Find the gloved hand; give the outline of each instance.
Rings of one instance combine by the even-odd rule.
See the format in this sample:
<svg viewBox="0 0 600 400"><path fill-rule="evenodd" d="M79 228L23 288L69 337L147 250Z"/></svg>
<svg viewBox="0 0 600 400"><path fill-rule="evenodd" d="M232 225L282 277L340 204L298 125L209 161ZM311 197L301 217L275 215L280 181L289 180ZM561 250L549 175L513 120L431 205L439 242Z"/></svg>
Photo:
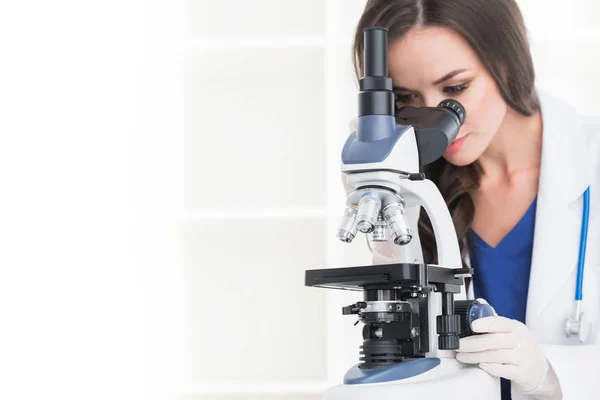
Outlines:
<svg viewBox="0 0 600 400"><path fill-rule="evenodd" d="M523 394L529 395L537 399L562 399L562 395L559 381L543 351L536 342L530 330L522 323L516 320L498 316L476 319L471 325L473 331L481 334L460 339L460 348L457 352L456 359L462 363L479 364L480 368L494 376L510 380L512 388Z"/></svg>
<svg viewBox="0 0 600 400"><path fill-rule="evenodd" d="M359 118L355 117L351 119L349 123L349 133L351 133L357 130L358 124L358 119Z"/></svg>

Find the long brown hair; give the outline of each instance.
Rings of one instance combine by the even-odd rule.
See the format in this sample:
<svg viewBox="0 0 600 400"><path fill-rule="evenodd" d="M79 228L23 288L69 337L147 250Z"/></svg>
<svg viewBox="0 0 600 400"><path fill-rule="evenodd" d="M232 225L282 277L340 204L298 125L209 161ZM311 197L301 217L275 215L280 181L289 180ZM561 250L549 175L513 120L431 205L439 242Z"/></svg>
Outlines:
<svg viewBox="0 0 600 400"><path fill-rule="evenodd" d="M524 22L520 9L514 0L369 0L356 28L353 46L353 60L357 80L363 76L363 29L367 27L383 27L388 29L388 39L390 43L406 34L414 26L441 26L449 28L460 34L475 51L483 65L491 75L507 105L523 115L532 116L539 108L539 102L535 93L535 74ZM481 171L477 162L463 167L456 167L442 158L420 169L434 182L443 196L452 216L464 261L470 245L468 237L475 211L470 192L478 187ZM429 217L422 211L419 221L419 234L423 250L424 262L437 264L437 246Z"/></svg>

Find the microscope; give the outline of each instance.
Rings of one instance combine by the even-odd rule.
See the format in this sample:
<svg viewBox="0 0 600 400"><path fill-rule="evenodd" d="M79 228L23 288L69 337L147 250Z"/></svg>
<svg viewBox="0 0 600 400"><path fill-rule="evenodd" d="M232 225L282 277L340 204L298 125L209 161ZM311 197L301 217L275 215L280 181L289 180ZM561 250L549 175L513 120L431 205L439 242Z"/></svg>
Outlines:
<svg viewBox="0 0 600 400"><path fill-rule="evenodd" d="M364 29L364 76L360 79L359 112L356 130L346 140L341 156L341 171L344 182L350 191L336 237L344 243L350 243L363 233L371 243L401 247L400 255L395 263L310 270L305 271L305 286L362 292L362 300L342 308L343 315L355 315L363 327L358 363L347 370L343 383L326 390L324 400L394 400L406 398L483 399L500 399L500 381L474 365L462 364L455 359L455 350L459 348L459 338L475 334L469 327L475 319L496 314L488 304L466 299L465 278L472 276L472 269L463 268L456 232L448 208L436 185L420 172L420 167L438 160L456 137L466 117L463 105L451 99L443 101L436 107L404 107L396 110L387 61L388 31L384 28L373 27ZM432 223L438 255L436 265L424 263L418 235L418 219L422 207Z"/></svg>

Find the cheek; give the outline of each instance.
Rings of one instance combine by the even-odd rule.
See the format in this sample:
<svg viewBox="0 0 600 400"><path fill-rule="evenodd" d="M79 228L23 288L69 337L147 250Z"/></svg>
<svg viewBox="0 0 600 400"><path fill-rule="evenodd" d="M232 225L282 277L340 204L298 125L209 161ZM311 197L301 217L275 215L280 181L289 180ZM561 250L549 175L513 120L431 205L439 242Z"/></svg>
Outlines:
<svg viewBox="0 0 600 400"><path fill-rule="evenodd" d="M491 140L498 130L506 113L506 104L493 81L482 84L469 94L468 103L466 106L467 112L467 117L464 128L465 133L474 133L481 139L485 138Z"/></svg>
<svg viewBox="0 0 600 400"><path fill-rule="evenodd" d="M469 164L473 162L481 156L496 134L506 114L507 106L496 86L494 81L490 78L488 82L478 82L478 84L473 84L458 100L465 107L467 114L466 120L460 131L459 136L470 135L464 145L458 152L445 155L446 160L454 165L461 166Z"/></svg>

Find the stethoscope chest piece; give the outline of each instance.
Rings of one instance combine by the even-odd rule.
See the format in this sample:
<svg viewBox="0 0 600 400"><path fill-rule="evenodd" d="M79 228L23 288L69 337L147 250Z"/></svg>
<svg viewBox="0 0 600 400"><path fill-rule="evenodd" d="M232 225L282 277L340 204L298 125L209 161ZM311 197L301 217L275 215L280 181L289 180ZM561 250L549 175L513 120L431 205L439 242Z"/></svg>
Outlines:
<svg viewBox="0 0 600 400"><path fill-rule="evenodd" d="M577 335L579 342L583 344L587 342L589 338L591 330L591 320L587 317L585 313L581 312L577 318L571 317L567 319L565 327L567 336L570 337L574 335Z"/></svg>

